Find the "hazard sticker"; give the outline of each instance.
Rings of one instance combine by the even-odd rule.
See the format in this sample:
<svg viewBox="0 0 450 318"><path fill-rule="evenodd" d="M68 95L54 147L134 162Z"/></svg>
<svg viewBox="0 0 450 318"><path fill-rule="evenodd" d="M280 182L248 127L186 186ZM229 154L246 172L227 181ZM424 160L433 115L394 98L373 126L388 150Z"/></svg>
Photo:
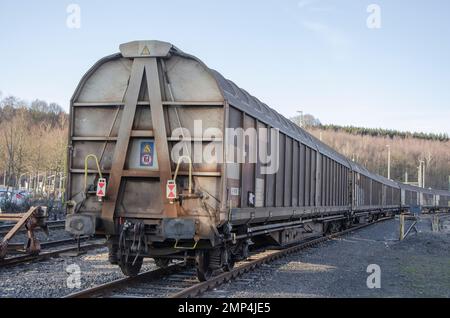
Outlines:
<svg viewBox="0 0 450 318"><path fill-rule="evenodd" d="M145 167L149 167L153 166L154 160L154 142L152 141L142 141L140 145L140 166Z"/></svg>
<svg viewBox="0 0 450 318"><path fill-rule="evenodd" d="M176 184L174 180L169 180L167 181L166 190L166 195L167 199L172 200L176 199L176 195L177 189Z"/></svg>
<svg viewBox="0 0 450 318"><path fill-rule="evenodd" d="M143 56L147 56L150 55L150 52L147 46L145 46L141 52L142 57Z"/></svg>
<svg viewBox="0 0 450 318"><path fill-rule="evenodd" d="M97 196L100 197L105 197L106 193L106 179L104 178L99 178L99 179L97 183Z"/></svg>

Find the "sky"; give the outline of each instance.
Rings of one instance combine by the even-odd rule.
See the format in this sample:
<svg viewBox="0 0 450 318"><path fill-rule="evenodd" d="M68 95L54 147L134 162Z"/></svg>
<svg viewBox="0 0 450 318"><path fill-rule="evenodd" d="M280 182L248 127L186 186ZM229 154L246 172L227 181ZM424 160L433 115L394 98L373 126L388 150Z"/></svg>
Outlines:
<svg viewBox="0 0 450 318"><path fill-rule="evenodd" d="M83 74L100 58L118 52L119 44L130 41L155 39L170 42L182 50L196 56L244 89L287 117L295 116L299 110L319 118L322 123L450 134L450 18L450 0L284 0L160 1L44 0L38 1L0 0L0 90L4 96L14 95L29 101L37 98L58 103L67 111L71 96ZM72 15L70 4L76 4L80 9L79 28L69 28Z"/></svg>

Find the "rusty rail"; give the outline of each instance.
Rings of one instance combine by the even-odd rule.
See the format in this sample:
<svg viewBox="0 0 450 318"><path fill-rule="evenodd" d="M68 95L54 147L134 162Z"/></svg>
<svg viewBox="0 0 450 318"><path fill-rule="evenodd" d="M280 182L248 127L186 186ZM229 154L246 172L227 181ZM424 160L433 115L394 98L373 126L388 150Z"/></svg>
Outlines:
<svg viewBox="0 0 450 318"><path fill-rule="evenodd" d="M49 230L53 230L64 229L65 227L65 220L57 220L55 221L47 221L46 223L48 227ZM11 225L12 224L7 224L3 225L0 225L0 235L5 235L12 229L15 224ZM27 231L26 229L22 227L17 233L23 233ZM36 230L42 230L41 228L37 228Z"/></svg>
<svg viewBox="0 0 450 318"><path fill-rule="evenodd" d="M249 260L242 262L242 264L236 268L228 272L224 272L217 276L213 277L207 281L196 284L177 293L171 295L170 298L187 298L199 296L207 291L234 279L235 278L261 265L286 256L291 254L319 244L329 240L366 227L392 218L393 217L387 217L378 220L375 222L365 224L358 226L336 233L301 243L285 249L279 250L270 250L251 257Z"/></svg>
<svg viewBox="0 0 450 318"><path fill-rule="evenodd" d="M80 251L86 251L106 246L105 242L92 242L85 244L66 247L51 251L43 252L39 254L35 255L23 255L6 258L0 261L0 267L6 267L25 263L38 261L60 256L61 254L66 253ZM61 244L77 243L77 241L72 239L63 240L51 242L43 243L42 242L42 246L49 247Z"/></svg>

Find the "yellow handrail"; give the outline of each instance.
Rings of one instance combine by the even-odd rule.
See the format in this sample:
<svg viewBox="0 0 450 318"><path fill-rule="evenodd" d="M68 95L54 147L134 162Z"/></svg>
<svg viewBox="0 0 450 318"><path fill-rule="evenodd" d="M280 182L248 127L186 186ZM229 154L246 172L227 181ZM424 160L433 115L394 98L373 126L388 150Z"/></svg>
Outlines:
<svg viewBox="0 0 450 318"><path fill-rule="evenodd" d="M93 154L89 154L85 157L84 176L84 188L86 192L87 190L87 183L88 165L88 160L92 158L96 160L95 161L100 178L102 178L102 175L98 160L97 156Z"/></svg>
<svg viewBox="0 0 450 318"><path fill-rule="evenodd" d="M174 180L175 182L178 174L180 164L183 159L187 159L187 160L189 164L189 185L188 189L190 194L192 193L192 162L190 157L186 156L180 156L177 164L174 176Z"/></svg>

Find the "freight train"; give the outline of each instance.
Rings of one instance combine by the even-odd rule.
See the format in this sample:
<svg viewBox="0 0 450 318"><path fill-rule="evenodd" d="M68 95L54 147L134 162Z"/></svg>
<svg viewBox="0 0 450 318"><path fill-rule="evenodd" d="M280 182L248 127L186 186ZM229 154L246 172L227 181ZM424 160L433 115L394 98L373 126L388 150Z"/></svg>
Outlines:
<svg viewBox="0 0 450 318"><path fill-rule="evenodd" d="M404 185L375 174L337 152L230 81L195 57L186 53L169 43L158 41L135 41L120 45L120 52L101 59L83 76L71 100L68 157L67 201L68 207L66 230L75 235L103 235L107 238L110 262L119 265L125 275L138 275L144 258L153 258L158 266L164 267L176 259L195 264L199 280L207 280L216 270L230 270L236 261L247 257L250 245L264 243L283 246L350 227L354 224L369 222L419 205L426 211L450 210L450 193Z"/></svg>

